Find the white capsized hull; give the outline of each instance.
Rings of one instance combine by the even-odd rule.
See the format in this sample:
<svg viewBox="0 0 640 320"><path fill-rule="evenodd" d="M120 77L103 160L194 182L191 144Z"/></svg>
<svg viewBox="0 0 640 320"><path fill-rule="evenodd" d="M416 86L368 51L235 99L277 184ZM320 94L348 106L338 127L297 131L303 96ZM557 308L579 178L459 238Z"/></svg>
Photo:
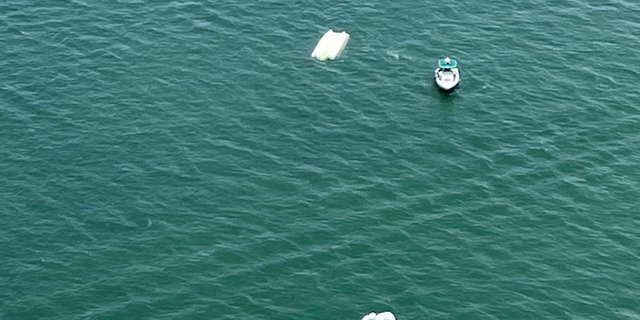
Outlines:
<svg viewBox="0 0 640 320"><path fill-rule="evenodd" d="M435 71L435 79L436 83L441 89L446 90L451 90L459 84L460 78L460 74L458 69L456 68L443 71L438 67Z"/></svg>
<svg viewBox="0 0 640 320"><path fill-rule="evenodd" d="M311 57L315 58L321 61L325 61L326 59L335 60L340 54L344 49L350 37L350 35L344 31L340 32L335 32L330 28L322 37L312 52Z"/></svg>

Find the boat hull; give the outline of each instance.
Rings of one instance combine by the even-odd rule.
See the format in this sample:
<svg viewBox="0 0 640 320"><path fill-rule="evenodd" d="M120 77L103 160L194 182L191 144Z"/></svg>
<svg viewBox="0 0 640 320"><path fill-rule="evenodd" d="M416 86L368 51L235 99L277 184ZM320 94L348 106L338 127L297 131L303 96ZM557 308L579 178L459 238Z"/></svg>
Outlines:
<svg viewBox="0 0 640 320"><path fill-rule="evenodd" d="M460 80L460 74L457 68L454 69L444 70L437 68L434 72L435 81L439 88L443 90L448 91L452 90L459 84Z"/></svg>
<svg viewBox="0 0 640 320"><path fill-rule="evenodd" d="M350 35L344 31L340 32L335 32L330 28L322 37L312 52L311 57L318 59L316 60L325 61L326 59L335 60L339 56L344 49L350 37Z"/></svg>

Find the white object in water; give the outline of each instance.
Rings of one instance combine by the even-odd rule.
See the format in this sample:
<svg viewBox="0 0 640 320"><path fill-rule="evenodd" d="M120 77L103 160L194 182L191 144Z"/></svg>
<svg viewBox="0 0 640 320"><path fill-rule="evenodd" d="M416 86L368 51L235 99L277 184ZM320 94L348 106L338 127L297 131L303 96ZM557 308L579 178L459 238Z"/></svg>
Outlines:
<svg viewBox="0 0 640 320"><path fill-rule="evenodd" d="M363 317L362 320L375 320L376 318L376 313L374 312L372 312L368 314Z"/></svg>
<svg viewBox="0 0 640 320"><path fill-rule="evenodd" d="M377 314L375 319L378 320L396 320L395 315L394 317L393 313L386 311L388 312L384 312Z"/></svg>
<svg viewBox="0 0 640 320"><path fill-rule="evenodd" d="M448 57L444 59L438 60L438 68L435 69L435 80L438 86L442 89L446 91L452 90L453 88L457 86L460 80L460 73L457 66L457 61Z"/></svg>
<svg viewBox="0 0 640 320"><path fill-rule="evenodd" d="M311 57L315 58L321 61L328 59L334 60L341 53L345 47L349 39L349 34L344 31L337 33L330 28L322 37L316 46L311 55Z"/></svg>
<svg viewBox="0 0 640 320"><path fill-rule="evenodd" d="M384 312L377 314L374 312L372 312L366 315L361 319L364 320L396 320L395 315L394 317L393 313L386 311L388 312Z"/></svg>

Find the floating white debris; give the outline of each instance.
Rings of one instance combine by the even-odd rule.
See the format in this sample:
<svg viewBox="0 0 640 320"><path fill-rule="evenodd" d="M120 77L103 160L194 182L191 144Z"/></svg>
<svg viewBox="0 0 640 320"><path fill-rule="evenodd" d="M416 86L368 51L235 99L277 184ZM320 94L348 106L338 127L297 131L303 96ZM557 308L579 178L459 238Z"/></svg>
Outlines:
<svg viewBox="0 0 640 320"><path fill-rule="evenodd" d="M312 53L311 57L315 58L321 61L328 59L334 60L342 52L346 45L349 39L349 34L344 31L337 33L330 29L322 36Z"/></svg>
<svg viewBox="0 0 640 320"><path fill-rule="evenodd" d="M374 312L372 312L368 314L363 317L362 320L375 320L376 318L376 313Z"/></svg>
<svg viewBox="0 0 640 320"><path fill-rule="evenodd" d="M372 312L366 315L361 319L364 320L396 320L395 315L394 317L393 313L386 311L388 312L384 312L377 314L374 312Z"/></svg>
<svg viewBox="0 0 640 320"><path fill-rule="evenodd" d="M383 312L376 315L376 320L396 320L396 319L393 313L386 311L388 312Z"/></svg>

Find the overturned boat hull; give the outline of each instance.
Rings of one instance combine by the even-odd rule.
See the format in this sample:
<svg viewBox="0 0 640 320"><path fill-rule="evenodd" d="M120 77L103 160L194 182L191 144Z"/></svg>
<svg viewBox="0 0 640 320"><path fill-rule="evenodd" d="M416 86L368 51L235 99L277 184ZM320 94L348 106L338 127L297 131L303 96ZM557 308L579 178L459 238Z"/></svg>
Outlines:
<svg viewBox="0 0 640 320"><path fill-rule="evenodd" d="M335 32L330 28L321 38L310 56L323 62L325 59L335 60L344 49L349 39L349 34L343 31L341 32Z"/></svg>

